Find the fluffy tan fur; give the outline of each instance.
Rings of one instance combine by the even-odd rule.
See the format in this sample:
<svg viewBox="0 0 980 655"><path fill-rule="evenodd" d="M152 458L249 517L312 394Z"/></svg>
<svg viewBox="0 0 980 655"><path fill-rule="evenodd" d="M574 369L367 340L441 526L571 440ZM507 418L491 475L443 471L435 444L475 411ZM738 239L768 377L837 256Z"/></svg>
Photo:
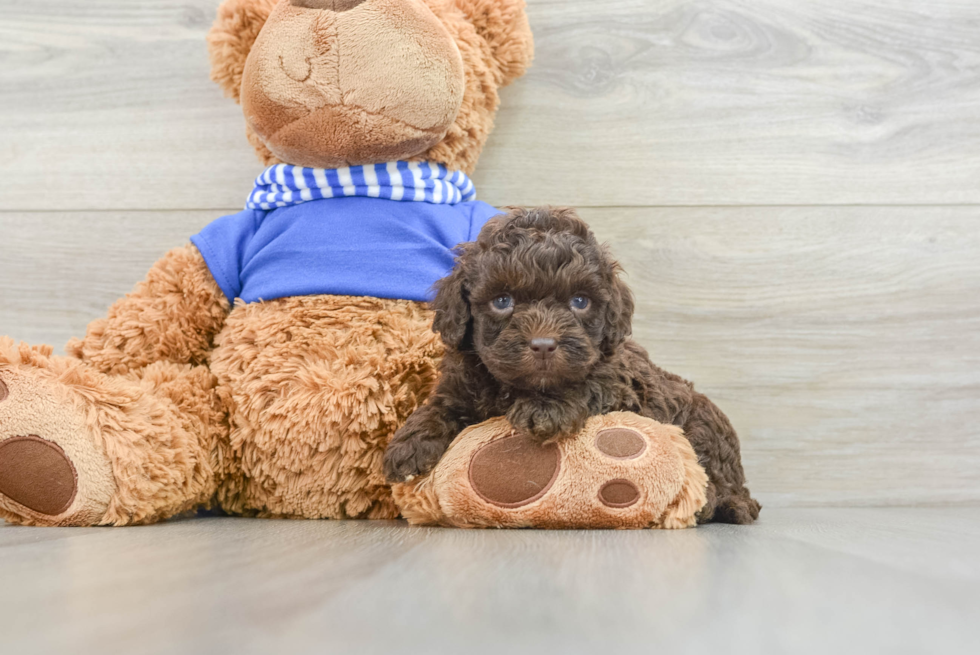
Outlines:
<svg viewBox="0 0 980 655"><path fill-rule="evenodd" d="M242 77L248 55L265 22L279 0L226 0L219 6L216 19L207 37L207 41L211 63L211 79L219 85L227 96L238 102L240 98Z"/></svg>
<svg viewBox="0 0 980 655"><path fill-rule="evenodd" d="M140 369L154 362L161 361L199 365L207 363L214 337L223 326L230 308L228 301L208 269L199 251L189 244L169 252L151 268L146 277L132 292L112 305L106 317L90 322L85 338L71 340L65 350L72 356L88 363L102 373L121 374Z"/></svg>
<svg viewBox="0 0 980 655"><path fill-rule="evenodd" d="M498 88L506 85L524 73L533 56L533 40L524 10L524 0L460 0L431 2L432 10L442 18L447 28L454 37L463 59L466 76L462 105L455 121L442 141L415 158L443 163L450 169L472 173L491 130L499 103ZM472 23L465 18L476 15Z"/></svg>
<svg viewBox="0 0 980 655"><path fill-rule="evenodd" d="M0 337L0 373L12 394L0 409L0 424L19 435L36 434L57 444L68 454L78 472L79 490L72 507L57 517L38 515L0 496L0 511L9 522L44 525L126 524L151 522L207 502L216 489L216 471L219 467L219 442L227 439L227 425L212 375L205 367L159 362L125 376L107 376L77 360L51 356L49 348L31 348ZM111 471L108 479L101 473Z"/></svg>
<svg viewBox="0 0 980 655"><path fill-rule="evenodd" d="M382 453L391 435L432 390L442 346L430 329L431 314L418 303L362 297L314 296L236 306L216 343L211 366L229 400L231 427L231 445L242 466L242 483L226 485L220 492L220 506L231 512L310 518L393 518L398 515L381 470Z"/></svg>

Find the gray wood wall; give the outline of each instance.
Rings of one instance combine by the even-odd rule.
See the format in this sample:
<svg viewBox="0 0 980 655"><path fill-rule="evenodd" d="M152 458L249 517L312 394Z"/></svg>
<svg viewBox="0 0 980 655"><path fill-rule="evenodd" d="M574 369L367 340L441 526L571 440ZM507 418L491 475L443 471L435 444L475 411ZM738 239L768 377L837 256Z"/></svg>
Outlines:
<svg viewBox="0 0 980 655"><path fill-rule="evenodd" d="M574 204L620 255L638 299L635 333L660 364L692 379L729 413L741 436L751 489L770 505L975 503L980 501L980 4L965 0L530 0L539 54L531 73L503 93L503 108L475 179L482 198L496 204ZM209 80L204 37L219 0L0 0L0 335L61 345L134 284L157 257L218 216L240 207L260 166L244 140L241 112Z"/></svg>

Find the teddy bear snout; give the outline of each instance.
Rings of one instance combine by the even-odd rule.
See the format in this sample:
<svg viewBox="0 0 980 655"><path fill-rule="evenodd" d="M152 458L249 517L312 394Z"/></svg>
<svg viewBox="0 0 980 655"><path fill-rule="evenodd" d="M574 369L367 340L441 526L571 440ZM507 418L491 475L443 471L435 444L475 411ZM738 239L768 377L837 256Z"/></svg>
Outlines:
<svg viewBox="0 0 980 655"><path fill-rule="evenodd" d="M415 0L287 0L276 5L255 42L244 67L241 84L241 102L250 129L278 160L295 165L325 168L411 158L441 141L460 111L465 81L462 56L450 31L428 6Z"/></svg>
<svg viewBox="0 0 980 655"><path fill-rule="evenodd" d="M356 7L367 0L289 0L293 6L313 9L330 10L337 12L347 11Z"/></svg>

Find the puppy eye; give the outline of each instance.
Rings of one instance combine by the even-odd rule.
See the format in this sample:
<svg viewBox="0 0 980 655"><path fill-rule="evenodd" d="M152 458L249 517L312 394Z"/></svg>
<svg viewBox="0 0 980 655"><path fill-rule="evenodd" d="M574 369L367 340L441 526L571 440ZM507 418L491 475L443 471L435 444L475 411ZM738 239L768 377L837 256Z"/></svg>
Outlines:
<svg viewBox="0 0 980 655"><path fill-rule="evenodd" d="M582 311L588 309L591 303L590 299L587 297L579 295L574 297L570 301L570 305L573 310Z"/></svg>
<svg viewBox="0 0 980 655"><path fill-rule="evenodd" d="M513 298L509 295L505 294L497 297L492 300L491 305L493 309L499 312L503 312L512 308L514 303Z"/></svg>

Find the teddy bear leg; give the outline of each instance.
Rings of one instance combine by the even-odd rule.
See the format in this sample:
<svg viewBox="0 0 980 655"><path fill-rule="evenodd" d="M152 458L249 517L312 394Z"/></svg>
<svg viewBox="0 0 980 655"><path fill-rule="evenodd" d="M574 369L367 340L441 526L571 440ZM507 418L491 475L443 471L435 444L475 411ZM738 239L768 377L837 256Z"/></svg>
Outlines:
<svg viewBox="0 0 980 655"><path fill-rule="evenodd" d="M73 358L52 357L50 347L29 347L0 337L0 516L11 523L52 526L119 525L154 522L208 501L214 493L219 472L220 441L226 424L225 414L214 388L213 378L207 368L161 362L124 376L108 376Z"/></svg>
<svg viewBox="0 0 980 655"><path fill-rule="evenodd" d="M222 508L230 512L273 517L391 519L399 514L382 471L382 456L389 439L434 387L441 345L430 328L432 315L417 302L333 296L311 296L256 303L236 308L218 339L210 365L222 388L230 390L231 443L243 469L240 477L230 476L217 494Z"/></svg>

